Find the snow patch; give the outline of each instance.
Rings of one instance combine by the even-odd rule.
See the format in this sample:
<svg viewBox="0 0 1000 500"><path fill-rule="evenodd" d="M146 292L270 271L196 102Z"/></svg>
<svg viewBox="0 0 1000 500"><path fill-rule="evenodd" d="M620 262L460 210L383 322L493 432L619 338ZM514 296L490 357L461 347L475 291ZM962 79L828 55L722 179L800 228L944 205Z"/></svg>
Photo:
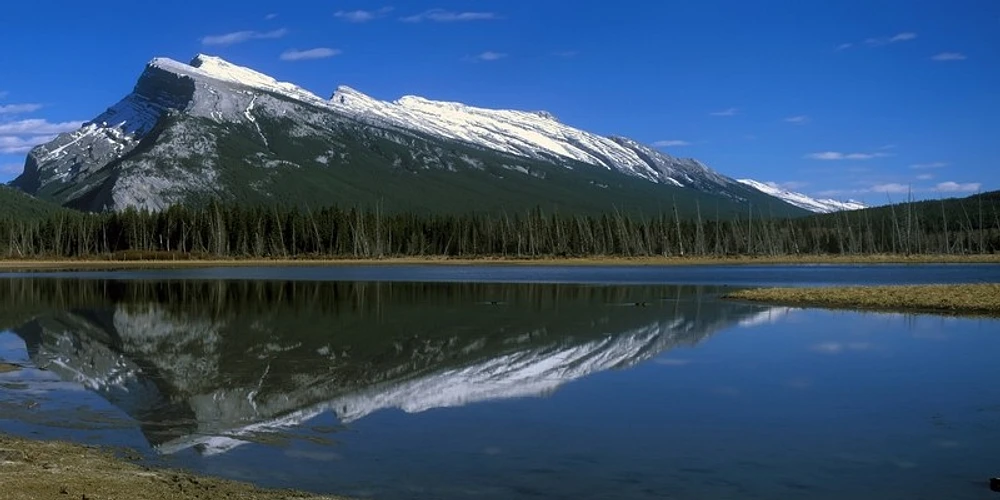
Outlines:
<svg viewBox="0 0 1000 500"><path fill-rule="evenodd" d="M783 189L772 184L760 182L750 179L740 179L739 182L750 187L769 195L780 199L792 205L817 213L829 213L841 211L857 210L867 208L867 205L861 202L853 200L840 201L832 199L821 199L813 198L801 193Z"/></svg>

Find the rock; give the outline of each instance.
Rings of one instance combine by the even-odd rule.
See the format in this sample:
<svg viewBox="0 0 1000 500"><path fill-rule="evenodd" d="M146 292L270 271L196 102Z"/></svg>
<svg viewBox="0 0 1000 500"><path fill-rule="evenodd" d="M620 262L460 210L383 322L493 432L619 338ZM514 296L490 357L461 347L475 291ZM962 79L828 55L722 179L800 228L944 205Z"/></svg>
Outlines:
<svg viewBox="0 0 1000 500"><path fill-rule="evenodd" d="M1000 477L995 477L990 479L990 483L989 481L991 491L996 492L1000 492Z"/></svg>

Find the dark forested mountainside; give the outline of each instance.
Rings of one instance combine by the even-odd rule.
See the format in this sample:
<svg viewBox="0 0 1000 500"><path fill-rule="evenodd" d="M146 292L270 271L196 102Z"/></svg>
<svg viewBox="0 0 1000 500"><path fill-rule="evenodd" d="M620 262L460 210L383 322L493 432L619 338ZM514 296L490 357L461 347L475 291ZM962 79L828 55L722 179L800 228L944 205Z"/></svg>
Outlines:
<svg viewBox="0 0 1000 500"><path fill-rule="evenodd" d="M40 200L15 189L0 185L0 217L8 217L29 218L49 215L64 210L59 206Z"/></svg>

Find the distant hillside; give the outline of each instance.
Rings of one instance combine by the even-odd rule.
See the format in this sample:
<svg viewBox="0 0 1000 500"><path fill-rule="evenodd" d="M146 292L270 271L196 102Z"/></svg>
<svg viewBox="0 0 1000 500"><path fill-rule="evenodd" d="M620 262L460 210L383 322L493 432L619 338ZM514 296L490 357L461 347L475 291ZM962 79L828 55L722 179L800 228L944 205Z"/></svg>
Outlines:
<svg viewBox="0 0 1000 500"><path fill-rule="evenodd" d="M934 232L947 230L952 231L975 229L1000 229L1000 191L992 191L961 198L952 198L936 200L926 200L875 207L851 212L850 221L868 221L874 224L880 224L886 221L894 221L905 228L907 221L918 229ZM828 222L844 218L845 214L824 214L813 217Z"/></svg>
<svg viewBox="0 0 1000 500"><path fill-rule="evenodd" d="M64 209L54 204L37 199L15 189L0 185L0 217L6 217L10 216L19 218L28 217L36 217L49 215Z"/></svg>

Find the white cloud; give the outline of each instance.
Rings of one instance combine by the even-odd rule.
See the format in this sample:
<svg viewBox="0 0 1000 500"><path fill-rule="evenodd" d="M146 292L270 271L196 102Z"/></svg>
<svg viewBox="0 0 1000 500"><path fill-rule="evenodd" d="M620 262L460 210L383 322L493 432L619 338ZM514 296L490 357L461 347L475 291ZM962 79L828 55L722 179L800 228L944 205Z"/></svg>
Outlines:
<svg viewBox="0 0 1000 500"><path fill-rule="evenodd" d="M661 140L651 143L655 147L673 147L688 146L693 144L689 142L684 140Z"/></svg>
<svg viewBox="0 0 1000 500"><path fill-rule="evenodd" d="M888 37L875 37L866 39L864 43L869 46L875 47L907 41L917 38L917 34L912 32L904 32Z"/></svg>
<svg viewBox="0 0 1000 500"><path fill-rule="evenodd" d="M914 169L922 170L923 169L934 169L947 167L949 164L945 162L933 162L929 163L925 163L913 164L908 167Z"/></svg>
<svg viewBox="0 0 1000 500"><path fill-rule="evenodd" d="M872 153L847 153L829 151L825 152L821 152L808 154L804 158L809 159L830 161L847 160L867 160L884 157L891 156L889 153L878 152Z"/></svg>
<svg viewBox="0 0 1000 500"><path fill-rule="evenodd" d="M711 116L715 116L724 117L734 116L738 114L738 108L730 108L723 110L709 113Z"/></svg>
<svg viewBox="0 0 1000 500"><path fill-rule="evenodd" d="M918 180L930 180L936 177L932 174L920 174L916 176L917 181Z"/></svg>
<svg viewBox="0 0 1000 500"><path fill-rule="evenodd" d="M357 23L363 23L375 20L384 17L393 11L393 7L388 6L375 10L365 10L339 11L334 14L337 18L343 19L348 22Z"/></svg>
<svg viewBox="0 0 1000 500"><path fill-rule="evenodd" d="M293 49L285 51L280 55L280 59L284 61L296 61L321 59L333 57L342 53L342 50L322 47L305 50L297 50Z"/></svg>
<svg viewBox="0 0 1000 500"><path fill-rule="evenodd" d="M22 137L14 136L6 136L0 135L0 154L21 154L29 152L35 146L51 141L56 137L55 135Z"/></svg>
<svg viewBox="0 0 1000 500"><path fill-rule="evenodd" d="M267 14L264 18L266 20L273 20L277 18L279 14L275 13L269 13L271 14Z"/></svg>
<svg viewBox="0 0 1000 500"><path fill-rule="evenodd" d="M491 51L487 51L473 57L472 60L477 61L482 61L487 62L496 61L508 57L508 55L504 53L495 52Z"/></svg>
<svg viewBox="0 0 1000 500"><path fill-rule="evenodd" d="M917 33L908 32L903 32L905 33L900 33L890 38L888 42L893 43L904 41L914 40L917 36Z"/></svg>
<svg viewBox="0 0 1000 500"><path fill-rule="evenodd" d="M968 58L964 54L956 52L943 52L933 56L931 59L935 61L958 61L965 60Z"/></svg>
<svg viewBox="0 0 1000 500"><path fill-rule="evenodd" d="M784 121L790 123L800 125L810 122L810 117L803 115L799 115L797 116L793 116L785 118Z"/></svg>
<svg viewBox="0 0 1000 500"><path fill-rule="evenodd" d="M43 107L43 105L35 103L26 103L22 104L18 104L0 105L0 114L14 114L31 113L37 111Z"/></svg>
<svg viewBox="0 0 1000 500"><path fill-rule="evenodd" d="M496 13L490 12L460 12L450 11L443 9L432 9L416 15L400 18L404 22L417 23L425 21L442 22L461 22L487 20L496 20L501 18Z"/></svg>
<svg viewBox="0 0 1000 500"><path fill-rule="evenodd" d="M23 171L23 164L5 164L0 166L0 174L11 175L20 175Z"/></svg>
<svg viewBox="0 0 1000 500"><path fill-rule="evenodd" d="M51 123L44 119L29 119L5 123L0 123L0 135L10 136L11 135L47 135L64 133L73 131L81 127L84 122L80 121L74 121L55 123Z"/></svg>
<svg viewBox="0 0 1000 500"><path fill-rule="evenodd" d="M289 33L287 29L279 29L265 32L251 31L241 31L218 35L212 35L203 37L201 41L204 45L224 46L242 43L253 40L270 39L277 39L285 36Z"/></svg>
<svg viewBox="0 0 1000 500"><path fill-rule="evenodd" d="M898 183L888 183L886 184L881 184L875 185L868 189L868 192L897 194L898 193L906 193L912 190L910 186Z"/></svg>
<svg viewBox="0 0 1000 500"><path fill-rule="evenodd" d="M839 45L838 45L835 50L837 51L841 51L846 50L854 46L854 44L852 43L844 43Z"/></svg>
<svg viewBox="0 0 1000 500"><path fill-rule="evenodd" d="M958 183L951 181L939 183L935 187L935 191L944 192L975 192L981 190L981 183Z"/></svg>

